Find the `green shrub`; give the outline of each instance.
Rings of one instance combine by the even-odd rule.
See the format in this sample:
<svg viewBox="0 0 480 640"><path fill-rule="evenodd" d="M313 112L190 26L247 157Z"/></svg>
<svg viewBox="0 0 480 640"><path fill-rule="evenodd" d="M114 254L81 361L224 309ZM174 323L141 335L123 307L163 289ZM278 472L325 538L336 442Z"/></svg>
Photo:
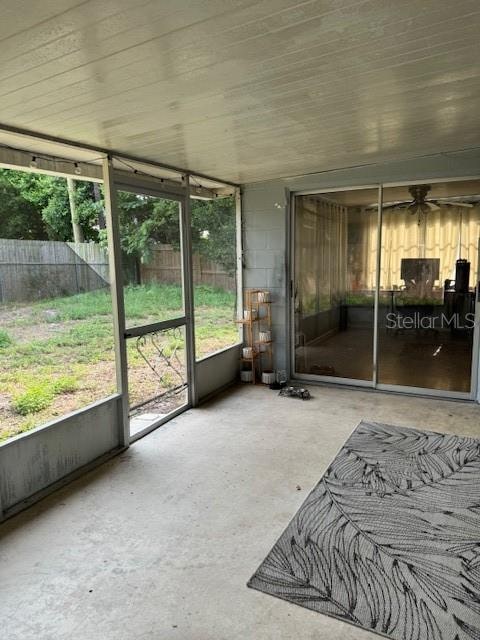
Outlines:
<svg viewBox="0 0 480 640"><path fill-rule="evenodd" d="M36 413L48 407L52 403L54 396L75 391L78 387L78 382L74 376L65 375L57 378L53 381L32 383L26 387L25 391L15 396L12 403L14 410L19 414L24 416Z"/></svg>
<svg viewBox="0 0 480 640"><path fill-rule="evenodd" d="M50 386L51 385L39 384L32 385L26 389L26 391L14 397L12 405L15 411L21 415L26 415L39 412L49 406L53 399L54 395Z"/></svg>
<svg viewBox="0 0 480 640"><path fill-rule="evenodd" d="M0 348L6 347L10 345L13 341L9 334L4 330L0 330Z"/></svg>
<svg viewBox="0 0 480 640"><path fill-rule="evenodd" d="M53 393L57 395L64 393L70 393L74 391L78 388L78 382L74 376L61 376L54 381L52 385Z"/></svg>

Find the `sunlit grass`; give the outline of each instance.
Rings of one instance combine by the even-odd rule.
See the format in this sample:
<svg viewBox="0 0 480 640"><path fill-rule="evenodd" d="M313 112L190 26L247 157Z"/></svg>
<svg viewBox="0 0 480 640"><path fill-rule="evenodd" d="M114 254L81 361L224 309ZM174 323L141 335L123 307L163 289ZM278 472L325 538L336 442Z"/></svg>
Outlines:
<svg viewBox="0 0 480 640"><path fill-rule="evenodd" d="M4 307L6 321L0 333L0 349L2 364L0 371L0 394L7 399L10 409L5 413L0 413L0 440L33 428L65 412L64 404L68 399L68 412L115 392L115 373L111 297L108 289L82 294L48 300L24 306L25 312L8 316L8 312L22 310L22 305L9 305ZM194 293L195 304L196 356L202 357L238 341L237 327L234 323L236 294L206 286L196 286ZM124 289L126 314L131 324L160 321L180 315L182 308L182 295L180 286L155 284L135 287L131 286ZM145 366L132 341L127 342L130 368ZM175 341L166 350L184 350L183 340Z"/></svg>
<svg viewBox="0 0 480 640"><path fill-rule="evenodd" d="M149 284L137 286L129 285L124 288L125 313L127 318L136 319L148 318L154 316L161 320L172 316L172 311L181 311L183 306L181 286L171 284ZM111 296L108 289L43 301L35 305L34 313L36 317L40 316L47 322L55 322L86 319L95 316L110 316L112 312ZM195 286L194 291L195 307L204 307L226 311L230 314L235 305L235 293L207 286Z"/></svg>

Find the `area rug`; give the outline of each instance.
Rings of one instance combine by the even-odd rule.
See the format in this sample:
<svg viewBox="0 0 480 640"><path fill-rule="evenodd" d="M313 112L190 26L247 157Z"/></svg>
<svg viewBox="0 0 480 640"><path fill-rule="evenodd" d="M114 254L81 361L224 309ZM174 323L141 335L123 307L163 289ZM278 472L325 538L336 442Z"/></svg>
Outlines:
<svg viewBox="0 0 480 640"><path fill-rule="evenodd" d="M250 587L391 638L402 640L480 640L480 440L363 421L357 427L249 582Z"/></svg>

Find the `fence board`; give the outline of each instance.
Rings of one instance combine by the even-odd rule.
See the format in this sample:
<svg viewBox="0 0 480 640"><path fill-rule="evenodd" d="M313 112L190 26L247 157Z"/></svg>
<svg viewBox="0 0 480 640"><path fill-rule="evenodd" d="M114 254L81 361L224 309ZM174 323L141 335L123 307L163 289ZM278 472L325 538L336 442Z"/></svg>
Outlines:
<svg viewBox="0 0 480 640"><path fill-rule="evenodd" d="M0 239L0 303L17 302L27 302L64 296L101 289L109 286L109 269L107 252L103 247L95 243L81 243L50 241ZM169 245L158 245L153 248L151 259L136 269L132 257L124 255L124 274L126 282L146 284L151 283L181 284L181 254ZM193 274L194 284L207 285L226 290L235 291L235 277L230 275L219 265L196 253L193 257Z"/></svg>

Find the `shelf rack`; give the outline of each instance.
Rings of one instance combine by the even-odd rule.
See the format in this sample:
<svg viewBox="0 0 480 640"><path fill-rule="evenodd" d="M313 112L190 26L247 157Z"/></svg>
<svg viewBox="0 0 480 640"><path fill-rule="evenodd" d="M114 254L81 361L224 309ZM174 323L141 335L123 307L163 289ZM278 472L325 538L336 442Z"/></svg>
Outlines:
<svg viewBox="0 0 480 640"><path fill-rule="evenodd" d="M237 323L242 324L245 329L245 333L244 338L245 342L244 347L252 349L252 357L246 358L242 356L240 360L242 371L251 370L251 383L254 384L262 378L262 372L270 370L273 371L273 341L271 338L271 297L270 291L265 289L246 289L244 295L244 317L237 320ZM270 335L270 340L260 340L260 335L268 331Z"/></svg>

